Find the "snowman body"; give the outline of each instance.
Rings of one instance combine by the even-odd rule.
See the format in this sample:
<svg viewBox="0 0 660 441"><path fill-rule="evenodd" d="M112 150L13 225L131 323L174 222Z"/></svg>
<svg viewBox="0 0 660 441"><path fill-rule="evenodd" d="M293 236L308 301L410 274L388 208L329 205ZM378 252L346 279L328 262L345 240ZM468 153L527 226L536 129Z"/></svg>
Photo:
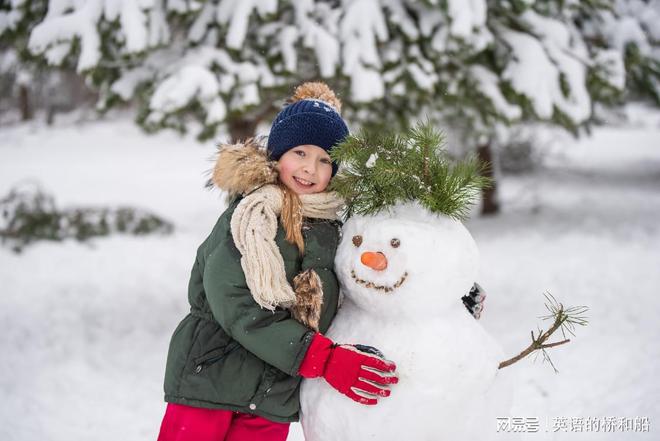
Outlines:
<svg viewBox="0 0 660 441"><path fill-rule="evenodd" d="M302 422L306 441L355 440L398 440L405 439L466 441L488 439L495 435L497 416L507 416L511 397L510 387L498 371L498 363L504 359L499 346L463 306L461 296L468 292L475 279L478 267L478 252L472 237L460 222L430 213L413 202L374 216L351 218L345 225L335 265L345 299L327 335L337 343L358 343L376 347L397 364L399 383L393 386L391 396L380 400L376 406L366 406L355 402L332 389L322 378L305 380L301 392ZM387 261L386 269L374 269L362 263L365 253L381 253Z"/></svg>

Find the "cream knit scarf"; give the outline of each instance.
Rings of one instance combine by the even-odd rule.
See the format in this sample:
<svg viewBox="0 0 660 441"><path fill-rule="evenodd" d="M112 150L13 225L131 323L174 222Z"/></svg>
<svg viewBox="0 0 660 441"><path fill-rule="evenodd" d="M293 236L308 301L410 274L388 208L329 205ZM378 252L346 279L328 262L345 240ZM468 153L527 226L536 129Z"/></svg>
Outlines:
<svg viewBox="0 0 660 441"><path fill-rule="evenodd" d="M295 304L296 295L286 279L283 259L275 242L275 238L278 226L278 217L282 211L283 191L276 185L265 185L242 199L235 209L231 219L231 232L236 246L242 255L241 264L248 286L255 301L263 308L273 311L277 306L289 307ZM302 204L303 217L327 219L337 219L344 202L335 192L323 192L299 196Z"/></svg>

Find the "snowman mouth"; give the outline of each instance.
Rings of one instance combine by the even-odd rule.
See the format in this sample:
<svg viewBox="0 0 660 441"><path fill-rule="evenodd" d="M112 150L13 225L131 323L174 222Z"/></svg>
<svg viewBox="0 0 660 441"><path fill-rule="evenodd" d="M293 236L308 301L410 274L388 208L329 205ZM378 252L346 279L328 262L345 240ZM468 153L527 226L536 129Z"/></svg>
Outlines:
<svg viewBox="0 0 660 441"><path fill-rule="evenodd" d="M401 286L405 281L409 274L406 272L401 276L397 282L392 285L378 285L372 282L368 281L358 278L354 270L351 270L351 276L355 281L356 283L365 287L388 293L393 291Z"/></svg>

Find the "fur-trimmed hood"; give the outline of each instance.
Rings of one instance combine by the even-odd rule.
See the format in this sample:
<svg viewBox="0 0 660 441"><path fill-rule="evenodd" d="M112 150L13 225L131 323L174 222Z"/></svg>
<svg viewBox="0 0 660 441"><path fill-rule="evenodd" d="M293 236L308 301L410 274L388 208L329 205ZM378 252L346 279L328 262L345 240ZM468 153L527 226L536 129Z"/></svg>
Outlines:
<svg viewBox="0 0 660 441"><path fill-rule="evenodd" d="M207 183L207 187L215 186L227 192L229 197L247 194L267 184L273 184L277 182L278 174L275 168L276 161L270 159L266 150L265 139L261 138L250 138L244 141L233 144L222 144L218 146L218 151L211 177ZM338 114L341 110L342 103L333 91L324 82L306 82L296 88L293 95L287 101L287 106L305 100L322 101L333 108Z"/></svg>
<svg viewBox="0 0 660 441"><path fill-rule="evenodd" d="M267 184L277 183L278 173L275 168L276 162L269 159L265 147L258 138L251 138L235 144L219 144L212 175L207 184L208 188L214 186L227 192L230 197L247 194Z"/></svg>

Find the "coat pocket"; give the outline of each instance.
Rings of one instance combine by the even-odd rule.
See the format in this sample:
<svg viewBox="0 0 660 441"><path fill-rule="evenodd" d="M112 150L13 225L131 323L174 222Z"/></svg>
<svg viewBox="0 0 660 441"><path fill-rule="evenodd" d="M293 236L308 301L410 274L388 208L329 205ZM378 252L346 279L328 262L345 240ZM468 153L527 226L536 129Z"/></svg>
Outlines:
<svg viewBox="0 0 660 441"><path fill-rule="evenodd" d="M198 357L193 360L193 366L194 373L199 374L207 367L223 359L240 346L239 342L233 341L227 345L227 346L211 350L204 354Z"/></svg>

